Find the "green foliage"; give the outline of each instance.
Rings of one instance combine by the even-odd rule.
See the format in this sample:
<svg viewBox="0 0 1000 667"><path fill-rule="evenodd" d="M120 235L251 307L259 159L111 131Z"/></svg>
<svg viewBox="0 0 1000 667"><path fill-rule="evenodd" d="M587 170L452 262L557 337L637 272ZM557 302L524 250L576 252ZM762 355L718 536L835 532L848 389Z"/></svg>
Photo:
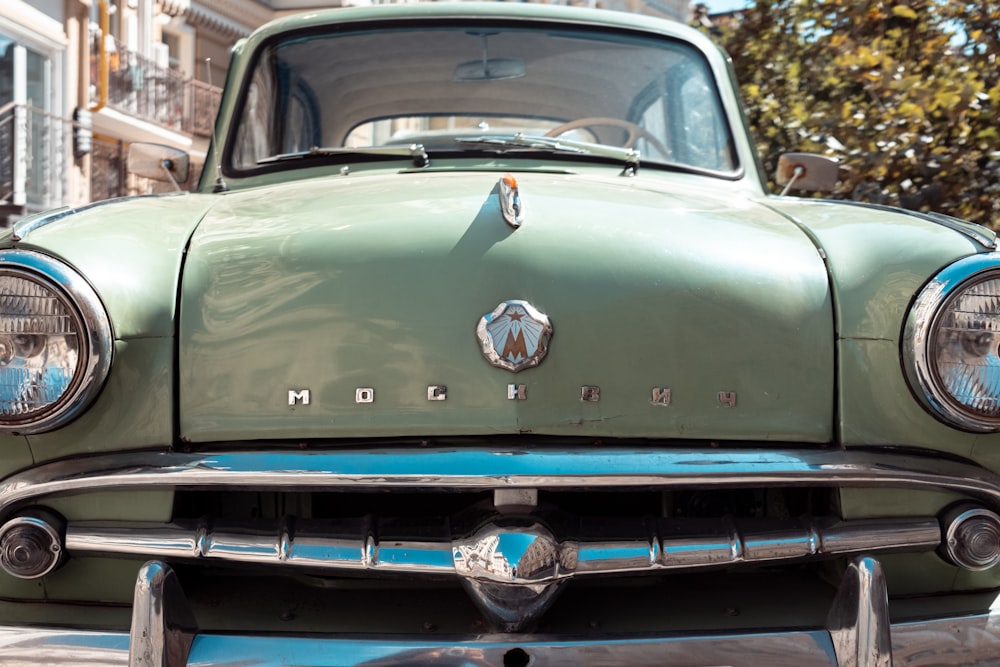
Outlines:
<svg viewBox="0 0 1000 667"><path fill-rule="evenodd" d="M716 37L734 60L753 134L769 174L773 174L778 155L791 151L813 151L840 160L842 181L833 196L941 212L1000 228L1000 0L886 0L758 0L740 19L717 27Z"/></svg>

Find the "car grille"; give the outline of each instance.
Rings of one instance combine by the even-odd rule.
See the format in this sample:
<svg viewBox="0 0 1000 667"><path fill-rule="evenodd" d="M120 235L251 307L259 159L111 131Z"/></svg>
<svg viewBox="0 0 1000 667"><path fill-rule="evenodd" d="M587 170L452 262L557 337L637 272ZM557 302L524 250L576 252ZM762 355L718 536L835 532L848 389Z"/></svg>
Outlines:
<svg viewBox="0 0 1000 667"><path fill-rule="evenodd" d="M175 501L169 522L73 520L51 532L62 536L58 549L74 558L115 557L169 561L206 592L221 584L212 577L248 578L262 588L293 580L322 590L351 580L371 590L397 592L414 584L464 592L474 604L485 627L512 633L538 627L559 596L577 587L628 588L645 579L652 587L714 573L712 581L780 576L810 571L809 581L823 581L832 595L838 575L835 563L858 554L925 553L940 549L949 515L844 520L838 515L837 491L845 487L897 487L904 491L942 490L961 495L984 509L1000 506L1000 485L991 473L967 463L889 451L715 449L707 451L674 449L432 448L387 450L351 449L136 453L54 462L9 478L0 490L0 508L8 518L45 522L45 515L33 515L47 497L98 491L171 490Z"/></svg>

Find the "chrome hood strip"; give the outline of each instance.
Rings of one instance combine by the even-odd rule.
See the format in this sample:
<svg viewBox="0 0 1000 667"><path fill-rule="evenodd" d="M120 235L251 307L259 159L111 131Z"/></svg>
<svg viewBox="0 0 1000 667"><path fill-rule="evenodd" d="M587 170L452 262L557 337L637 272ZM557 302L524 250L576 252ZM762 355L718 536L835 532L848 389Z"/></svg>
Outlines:
<svg viewBox="0 0 1000 667"><path fill-rule="evenodd" d="M66 527L65 547L72 554L130 555L167 559L192 559L285 566L320 571L363 571L455 576L504 584L547 584L581 575L654 572L748 563L758 563L870 553L931 551L940 545L941 527L936 519L897 519L830 522L822 520L791 522L777 527L750 520L722 520L698 523L666 520L633 523L627 536L619 526L613 538L595 533L570 536L549 536L544 529L518 533L518 527L489 521L472 536L450 537L445 520L420 526L419 535L440 535L438 540L415 540L393 534L391 527L401 525L399 520L344 521L285 521L269 530L237 525L138 525L126 523L71 523ZM497 546L511 535L533 536L532 544L521 557ZM406 522L412 534L414 521Z"/></svg>
<svg viewBox="0 0 1000 667"><path fill-rule="evenodd" d="M852 487L873 486L948 490L982 500L994 510L1000 509L1000 476L972 464L883 450L728 450L616 449L606 447L577 449L451 448L233 452L203 453L149 452L95 456L51 462L17 473L0 482L0 515L42 496L104 490L204 488L247 488L257 490L300 490L453 489L486 490L509 488L561 489L658 487L687 488L708 485L718 488L770 485Z"/></svg>
<svg viewBox="0 0 1000 667"><path fill-rule="evenodd" d="M935 212L925 212L866 202L847 200L824 200L842 205L848 205L899 214L901 213L945 227L962 235L981 246L985 251L997 250L996 234L988 228L954 217Z"/></svg>
<svg viewBox="0 0 1000 667"><path fill-rule="evenodd" d="M11 241L18 242L24 240L29 234L42 227L73 215L99 207L142 198L174 196L186 194L186 192L174 193L168 193L149 195L135 195L97 201L77 207L63 207L29 216L19 220L13 225L12 230Z"/></svg>

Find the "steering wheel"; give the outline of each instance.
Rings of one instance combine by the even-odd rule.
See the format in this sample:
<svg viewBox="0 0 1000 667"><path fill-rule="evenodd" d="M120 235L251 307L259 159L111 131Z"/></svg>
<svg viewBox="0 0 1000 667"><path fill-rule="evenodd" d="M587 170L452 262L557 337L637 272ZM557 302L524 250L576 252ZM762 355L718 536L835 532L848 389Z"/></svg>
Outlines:
<svg viewBox="0 0 1000 667"><path fill-rule="evenodd" d="M632 148L639 138L644 138L664 157L668 156L668 151L656 136L640 126L626 120L610 117L583 117L557 126L546 132L545 137L558 137L566 133L577 129L595 126L608 126L621 128L626 130L628 134L624 144L624 148Z"/></svg>

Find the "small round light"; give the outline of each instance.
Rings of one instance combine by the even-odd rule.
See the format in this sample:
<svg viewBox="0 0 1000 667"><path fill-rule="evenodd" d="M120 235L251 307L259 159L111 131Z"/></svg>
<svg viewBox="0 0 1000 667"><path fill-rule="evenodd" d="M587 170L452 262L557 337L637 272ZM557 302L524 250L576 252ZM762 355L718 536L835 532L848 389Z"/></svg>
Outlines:
<svg viewBox="0 0 1000 667"><path fill-rule="evenodd" d="M954 564L968 570L976 571L988 569L1000 562L1000 516L989 510L977 506L961 505L947 512L943 520L945 530L943 548L945 557Z"/></svg>
<svg viewBox="0 0 1000 667"><path fill-rule="evenodd" d="M61 561L63 553L62 542L56 519L46 514L36 516L28 515L11 519L0 528L0 568L12 576L23 579L35 579L47 574L57 567Z"/></svg>
<svg viewBox="0 0 1000 667"><path fill-rule="evenodd" d="M112 335L106 312L92 287L75 272L56 260L33 252L10 250L0 252L0 430L28 434L51 430L69 421L85 407L101 388L110 365Z"/></svg>
<svg viewBox="0 0 1000 667"><path fill-rule="evenodd" d="M1000 431L1000 255L993 253L965 258L946 268L921 291L911 310L903 340L906 369L914 392L935 415L951 425L965 430L984 432Z"/></svg>

